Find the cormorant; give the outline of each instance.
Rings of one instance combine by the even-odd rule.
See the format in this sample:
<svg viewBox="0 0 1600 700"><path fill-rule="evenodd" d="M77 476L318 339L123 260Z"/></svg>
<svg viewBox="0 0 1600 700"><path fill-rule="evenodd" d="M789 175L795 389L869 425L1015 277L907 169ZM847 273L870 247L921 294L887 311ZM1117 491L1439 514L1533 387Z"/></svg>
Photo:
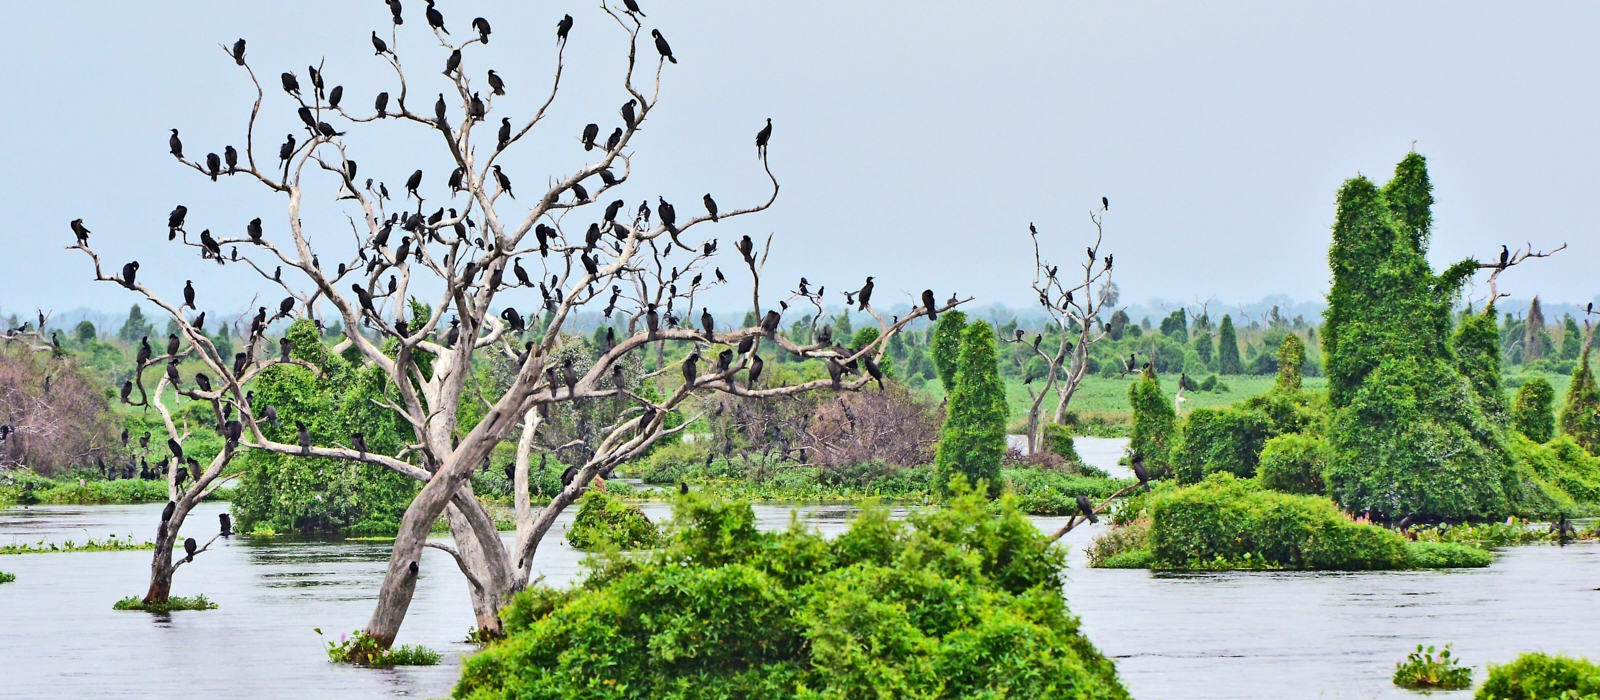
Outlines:
<svg viewBox="0 0 1600 700"><path fill-rule="evenodd" d="M301 454L306 456L310 455L311 441L311 437L307 426L302 422L297 420L296 422L298 433L298 443L301 449Z"/></svg>
<svg viewBox="0 0 1600 700"><path fill-rule="evenodd" d="M477 17L472 22L473 28L478 32L480 43L487 44L491 31L491 27L488 21L482 17Z"/></svg>
<svg viewBox="0 0 1600 700"><path fill-rule="evenodd" d="M281 74L282 88L289 94L298 97L300 96L300 88L295 75L291 72L285 72Z"/></svg>
<svg viewBox="0 0 1600 700"><path fill-rule="evenodd" d="M1095 514L1094 508L1087 497L1080 494L1075 499L1080 512L1092 523L1098 523L1098 519Z"/></svg>
<svg viewBox="0 0 1600 700"><path fill-rule="evenodd" d="M934 294L930 288L924 291L921 296L924 308L927 312L928 319L931 321L937 321L937 314Z"/></svg>
<svg viewBox="0 0 1600 700"><path fill-rule="evenodd" d="M697 350L691 352L682 365L682 373L687 387L692 388L695 386L695 381L698 376L698 363L700 356Z"/></svg>
<svg viewBox="0 0 1600 700"><path fill-rule="evenodd" d="M360 432L354 432L350 437L352 445L356 448L361 458L365 458L367 450L364 434Z"/></svg>
<svg viewBox="0 0 1600 700"><path fill-rule="evenodd" d="M493 166L494 175L499 186L507 195L515 199L510 182L509 177L504 174L499 163Z"/></svg>
<svg viewBox="0 0 1600 700"><path fill-rule="evenodd" d="M449 33L445 27L442 15L435 7L434 0L427 0L427 7L425 11L426 18L430 26L443 32L448 35Z"/></svg>
<svg viewBox="0 0 1600 700"><path fill-rule="evenodd" d="M489 69L487 81L491 89L492 94L496 96L505 96L503 78L499 77L494 69Z"/></svg>
<svg viewBox="0 0 1600 700"><path fill-rule="evenodd" d="M756 137L756 143L758 150L758 158L766 157L767 147L772 131L771 117L766 119L766 126L759 131Z"/></svg>
<svg viewBox="0 0 1600 700"><path fill-rule="evenodd" d="M237 65L241 66L245 65L244 59L246 48L246 40L240 37L234 44L232 48L231 55L235 60Z"/></svg>
<svg viewBox="0 0 1600 700"><path fill-rule="evenodd" d="M83 225L83 219L79 218L70 222L70 226L74 233L80 246L87 246L88 238L91 232Z"/></svg>
<svg viewBox="0 0 1600 700"><path fill-rule="evenodd" d="M874 285L872 276L868 276L864 285L857 294L857 299L859 304L858 311L863 311L868 306Z"/></svg>
<svg viewBox="0 0 1600 700"><path fill-rule="evenodd" d="M653 29L651 33L658 52L663 58L675 64L678 62L672 54L671 48L659 30Z"/></svg>
<svg viewBox="0 0 1600 700"><path fill-rule="evenodd" d="M621 115L627 128L632 130L636 123L635 108L637 101L636 99L631 99L621 107Z"/></svg>
<svg viewBox="0 0 1600 700"><path fill-rule="evenodd" d="M584 127L581 140L584 147L585 151L591 151L595 146L595 139L597 138L599 129L598 125L594 123L590 123Z"/></svg>
<svg viewBox="0 0 1600 700"><path fill-rule="evenodd" d="M169 146L171 154L177 158L182 159L183 155L182 150L182 143L179 137L179 130L173 127L169 141Z"/></svg>
<svg viewBox="0 0 1600 700"><path fill-rule="evenodd" d="M382 39L373 31L371 36L372 44L375 50L375 55L381 55L389 52L386 42Z"/></svg>
<svg viewBox="0 0 1600 700"><path fill-rule="evenodd" d="M573 25L573 19L570 14L566 14L562 19L558 21L557 33L558 41L562 43L566 42L569 33Z"/></svg>
<svg viewBox="0 0 1600 700"><path fill-rule="evenodd" d="M718 222L718 208L711 195L708 193L703 196L703 202L713 222Z"/></svg>
<svg viewBox="0 0 1600 700"><path fill-rule="evenodd" d="M220 535L225 537L229 537L233 534L231 518L228 513L219 513Z"/></svg>
<svg viewBox="0 0 1600 700"><path fill-rule="evenodd" d="M197 310L194 303L195 299L195 291L190 280L186 280L186 284L183 293L185 303L180 306L180 310L185 306Z"/></svg>

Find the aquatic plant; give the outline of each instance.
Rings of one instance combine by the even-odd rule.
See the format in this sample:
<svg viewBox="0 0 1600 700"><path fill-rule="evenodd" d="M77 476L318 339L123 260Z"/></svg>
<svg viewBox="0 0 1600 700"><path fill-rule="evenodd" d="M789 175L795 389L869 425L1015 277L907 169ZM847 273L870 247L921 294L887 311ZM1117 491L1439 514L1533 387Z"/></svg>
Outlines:
<svg viewBox="0 0 1600 700"><path fill-rule="evenodd" d="M402 666L429 666L438 664L443 654L422 645L397 645L387 648L362 632L356 631L347 636L341 632L339 642L325 641L329 661L381 667ZM317 635L322 636L321 628L316 628Z"/></svg>
<svg viewBox="0 0 1600 700"><path fill-rule="evenodd" d="M12 544L0 546L0 555L48 553L146 550L154 548L154 542L137 542L131 534L125 540L115 535L111 535L102 540L91 539L80 545L71 540L58 544L42 540L34 544Z"/></svg>
<svg viewBox="0 0 1600 700"><path fill-rule="evenodd" d="M1061 588L1065 556L1019 511L1010 495L992 502L959 486L948 507L914 512L904 520L893 520L885 506L867 502L849 531L831 540L797 525L784 532L759 532L749 505L722 501L694 492L676 499L666 546L646 555L599 557L585 582L563 592L537 586L514 597L501 614L508 637L465 661L456 698L560 697L665 698L738 697L1019 697L1126 698L1112 662L1093 648L1066 607Z"/></svg>
<svg viewBox="0 0 1600 700"><path fill-rule="evenodd" d="M1489 664L1487 680L1474 696L1475 700L1594 700L1600 697L1600 666L1584 659L1534 652L1522 654L1510 664L1500 665Z"/></svg>
<svg viewBox="0 0 1600 700"><path fill-rule="evenodd" d="M1393 678L1394 685L1413 690L1463 690L1471 687L1472 668L1458 665L1458 659L1454 658L1449 644L1435 656L1435 647L1429 646L1425 649L1420 643L1404 662L1398 663Z"/></svg>
<svg viewBox="0 0 1600 700"><path fill-rule="evenodd" d="M119 611L140 611L156 613L168 613L174 611L197 611L217 609L217 604L208 599L202 594L193 597L171 596L165 601L156 603L146 603L138 596L128 596L118 601L113 605L113 609Z"/></svg>
<svg viewBox="0 0 1600 700"><path fill-rule="evenodd" d="M8 572L0 571L0 583L9 583L16 580L15 574Z"/></svg>
<svg viewBox="0 0 1600 700"><path fill-rule="evenodd" d="M566 541L577 550L584 551L599 549L611 546L626 550L653 547L660 541L660 531L641 511L606 492L591 490L580 499L580 507L572 525L566 532Z"/></svg>

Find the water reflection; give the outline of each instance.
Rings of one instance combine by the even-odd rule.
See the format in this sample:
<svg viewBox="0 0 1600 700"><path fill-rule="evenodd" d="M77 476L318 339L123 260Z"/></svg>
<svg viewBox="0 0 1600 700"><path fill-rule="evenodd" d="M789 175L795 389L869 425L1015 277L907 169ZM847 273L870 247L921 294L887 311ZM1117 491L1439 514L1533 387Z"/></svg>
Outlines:
<svg viewBox="0 0 1600 700"><path fill-rule="evenodd" d="M178 687L184 696L249 697L438 697L447 695L469 646L462 641L473 619L463 579L445 552L424 552L417 594L399 641L425 644L447 654L444 664L430 668L375 670L329 665L312 628L320 627L332 637L364 625L387 561L388 543L282 538L238 538L219 543L176 578L176 595L206 593L221 609L159 616L110 611L112 601L145 589L149 551L4 556L0 568L18 574L18 581L0 586L5 633L0 634L0 687L10 697L170 697ZM1488 570L1349 574L1252 573L1168 575L1083 569L1082 548L1101 528L1088 526L1068 534L1072 565L1067 595L1091 640L1115 659L1130 690L1139 698L1318 697L1331 698L1411 697L1388 683L1395 662L1418 643L1454 643L1459 656L1477 665L1480 680L1486 661L1503 662L1524 650L1564 651L1600 659L1600 545L1507 549ZM0 542L60 541L142 533L159 518L160 504L142 506L40 507L0 511ZM558 586L579 575L582 556L561 539L571 514L561 519L536 556L536 568ZM802 521L830 535L843 531L854 509L831 505L800 508ZM210 536L226 503L205 503L185 525L183 536ZM788 528L794 506L768 505L755 509L761 529ZM649 505L645 512L657 522L669 513L664 505ZM1037 518L1041 530L1054 531L1064 519Z"/></svg>

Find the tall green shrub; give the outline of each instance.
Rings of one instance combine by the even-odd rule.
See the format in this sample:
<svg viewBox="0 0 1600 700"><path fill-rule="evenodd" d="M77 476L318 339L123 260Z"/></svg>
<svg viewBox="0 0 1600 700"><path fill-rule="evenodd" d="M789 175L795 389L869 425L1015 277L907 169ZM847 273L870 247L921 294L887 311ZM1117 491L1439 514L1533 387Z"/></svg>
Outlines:
<svg viewBox="0 0 1600 700"><path fill-rule="evenodd" d="M1305 360L1305 345L1296 334L1290 333L1281 342L1277 353L1278 363L1278 370L1275 386L1278 390L1293 391L1301 390L1302 383L1302 366Z"/></svg>
<svg viewBox="0 0 1600 700"><path fill-rule="evenodd" d="M1480 314L1470 313L1464 314L1453 340L1457 368L1470 382L1480 407L1487 419L1503 427L1508 419L1500 362L1501 357L1496 308L1491 304Z"/></svg>
<svg viewBox="0 0 1600 700"><path fill-rule="evenodd" d="M1326 472L1330 495L1350 510L1368 510L1397 517L1413 513L1447 518L1504 517L1521 488L1494 424L1485 418L1471 383L1454 367L1451 343L1452 309L1460 288L1477 268L1476 261L1463 261L1442 274L1434 274L1425 257L1433 201L1424 158L1412 152L1396 169L1395 177L1382 190L1362 176L1347 181L1339 192L1329 263L1334 275L1322 335L1330 404L1334 412L1328 438L1337 456Z"/></svg>
<svg viewBox="0 0 1600 700"><path fill-rule="evenodd" d="M1583 346L1583 336L1576 321L1569 315L1564 317L1563 326L1563 337L1560 352L1560 359L1567 360L1577 360Z"/></svg>
<svg viewBox="0 0 1600 700"><path fill-rule="evenodd" d="M1510 415L1512 426L1516 431L1537 442L1543 443L1553 439L1555 432L1555 416L1553 410L1553 387L1544 377L1536 377L1524 383L1517 391L1514 397Z"/></svg>
<svg viewBox="0 0 1600 700"><path fill-rule="evenodd" d="M1509 664L1489 666L1487 680L1474 696L1475 700L1586 700L1600 696L1600 666L1584 659L1534 652L1522 654Z"/></svg>
<svg viewBox="0 0 1600 700"><path fill-rule="evenodd" d="M1174 407L1161 390L1154 366L1143 371L1140 378L1129 388L1129 400L1132 413L1132 425L1129 452L1142 457L1151 474L1159 477L1170 475L1173 443L1175 438L1176 417Z"/></svg>
<svg viewBox="0 0 1600 700"><path fill-rule="evenodd" d="M1219 327L1217 354L1218 360L1218 373L1225 375L1236 375L1243 374L1244 370L1239 351L1235 329L1230 315L1224 315Z"/></svg>
<svg viewBox="0 0 1600 700"><path fill-rule="evenodd" d="M958 369L962 333L967 325L967 318L963 312L952 310L942 314L932 330L930 343L931 355L937 374L948 395L954 391L956 374Z"/></svg>
<svg viewBox="0 0 1600 700"><path fill-rule="evenodd" d="M1600 454L1600 391L1589 363L1589 349L1584 347L1574 371L1560 416L1561 430L1591 454Z"/></svg>
<svg viewBox="0 0 1600 700"><path fill-rule="evenodd" d="M986 480L991 495L998 495L1000 488L1000 467L1006 449L1005 432L1008 416L1004 385L1000 377L994 332L987 323L980 321L969 325L963 330L954 390L950 395L947 415L936 454L936 472L941 488L956 474L962 474L970 485Z"/></svg>

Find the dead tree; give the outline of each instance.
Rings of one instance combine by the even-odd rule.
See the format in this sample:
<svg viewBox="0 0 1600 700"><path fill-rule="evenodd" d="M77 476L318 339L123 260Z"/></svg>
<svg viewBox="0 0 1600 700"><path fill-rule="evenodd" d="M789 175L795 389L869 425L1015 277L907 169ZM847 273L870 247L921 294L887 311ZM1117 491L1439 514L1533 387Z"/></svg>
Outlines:
<svg viewBox="0 0 1600 700"><path fill-rule="evenodd" d="M496 93L523 83L489 74L488 84L474 83L476 47L488 40L487 20L470 39L429 28L452 89L424 113L415 109L400 57L398 30L373 43L396 80L369 114L331 99L344 91L319 69L280 77L305 132L278 148L279 161L258 158L253 138L266 96L240 42L223 50L254 83L257 93L239 163L187 157L173 132L172 149L179 162L206 177L243 176L284 198L287 214L279 227L251 221L245 237L192 237L185 226L186 209L174 212L168 233L214 264L243 266L287 295L277 310L259 309L234 372L191 320L136 279L106 273L81 233L77 247L94 259L97 280L120 284L152 300L177 320L193 351L221 378L221 387L185 395L240 414L239 448L368 463L410 476L423 484L401 520L374 614L363 632L384 648L392 644L410 605L429 528L444 514L455 546L436 545L452 555L468 581L480 631L499 631L498 609L508 595L528 585L535 550L557 517L595 478L640 455L665 434L664 417L692 409L695 395L713 391L766 399L821 389L860 390L870 377L763 388L758 377L762 346L843 367L879 357L890 337L929 309L881 325L882 336L867 347L848 350L820 343L799 345L777 333L782 313L769 307L758 326L725 330L695 328L696 296L727 279L715 264L723 250L716 239L688 239L692 230L767 209L780 189L766 159L771 122L756 135L759 164L772 189L764 202L718 211L707 194L704 215L681 215L662 199L633 208L604 196L629 180L633 141L654 111L671 48L657 35L652 56L638 56L641 32L653 46L637 15L602 5L598 16L626 36L627 62L619 83L629 98L609 139L594 124L583 131L583 151L563 155L587 161L517 200L502 156L541 123L560 92L570 16L557 25L554 77L540 108L515 126L507 117L493 130ZM284 359L256 359L268 326L281 318L306 317L320 322L326 313L341 320L344 336L335 350L354 353L386 374L391 394L387 407L411 426L413 442L392 456L352 447L281 443L268 439L258 426L266 407L249 405L247 384L261 368ZM598 433L549 505L535 510L528 492L530 462L545 412L557 404L606 399L635 406ZM456 166L445 185L416 171L395 188L372 178L361 181L348 151L363 124L396 121L437 144ZM472 492L470 476L497 444L515 438L516 540L503 546L490 516ZM694 343L703 362L656 370L683 380L665 399L650 401L614 371L629 354L667 340ZM579 310L603 308L606 318L621 314L629 329L582 373L553 360L568 336L564 329ZM472 382L473 359L497 353L514 361L517 374L474 426L461 425L457 411ZM344 206L349 217L329 222L301 220L302 201L314 190ZM761 313L760 274L766 255L747 235L735 246L752 279L752 306ZM319 261L316 245L354 235L357 252L342 262ZM209 488L234 452L230 447L200 476L197 489ZM427 307L407 292L414 287L439 291ZM527 317L511 303L535 301ZM419 365L418 353L431 356L431 372ZM543 320L543 331L531 332L529 317ZM724 350L733 354L726 363L711 361ZM651 84L636 85L642 67ZM424 206L438 196L452 201Z"/></svg>
<svg viewBox="0 0 1600 700"><path fill-rule="evenodd" d="M1110 282L1112 278L1113 254L1100 255L1103 239L1103 212L1090 212L1090 218L1097 232L1093 242L1086 248L1081 281L1061 279L1059 265L1051 265L1041 252L1038 231L1030 223L1030 232L1035 252L1036 273L1032 284L1041 306L1058 335L1053 347L1041 347L1045 334L1041 332L1031 343L1033 354L1044 359L1048 367L1045 385L1036 393L1029 387L1031 401L1028 415L1027 436L1029 452L1037 450L1042 428L1043 405L1052 389L1058 389L1058 398L1052 421L1058 424L1065 420L1067 408L1086 374L1089 348L1109 335L1109 328L1099 320L1108 303L1106 295L1092 293L1093 285ZM1010 342L1026 342L1025 337L1019 336Z"/></svg>

